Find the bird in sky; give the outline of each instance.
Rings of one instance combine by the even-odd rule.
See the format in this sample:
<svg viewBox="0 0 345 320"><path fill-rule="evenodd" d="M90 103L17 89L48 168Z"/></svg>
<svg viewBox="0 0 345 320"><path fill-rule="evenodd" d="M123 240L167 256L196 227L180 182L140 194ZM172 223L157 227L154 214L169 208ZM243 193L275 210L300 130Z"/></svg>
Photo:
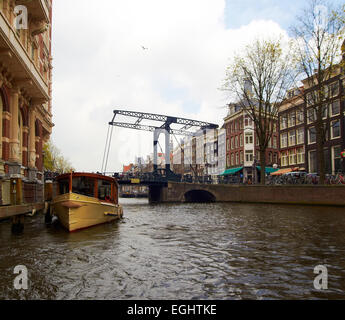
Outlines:
<svg viewBox="0 0 345 320"><path fill-rule="evenodd" d="M149 49L143 46L141 46L143 50L147 50Z"/></svg>

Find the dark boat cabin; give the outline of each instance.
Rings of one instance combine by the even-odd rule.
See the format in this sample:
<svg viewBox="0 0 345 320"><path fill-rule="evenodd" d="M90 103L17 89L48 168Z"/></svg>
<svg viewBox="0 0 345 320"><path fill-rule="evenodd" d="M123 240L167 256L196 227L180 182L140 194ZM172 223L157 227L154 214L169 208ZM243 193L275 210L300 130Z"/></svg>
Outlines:
<svg viewBox="0 0 345 320"><path fill-rule="evenodd" d="M118 204L118 186L117 182L114 178L101 175L97 174L87 173L70 173L61 175L56 178L58 185L56 191L57 195L61 195L66 194L71 192L77 194L86 196L96 198L102 201Z"/></svg>

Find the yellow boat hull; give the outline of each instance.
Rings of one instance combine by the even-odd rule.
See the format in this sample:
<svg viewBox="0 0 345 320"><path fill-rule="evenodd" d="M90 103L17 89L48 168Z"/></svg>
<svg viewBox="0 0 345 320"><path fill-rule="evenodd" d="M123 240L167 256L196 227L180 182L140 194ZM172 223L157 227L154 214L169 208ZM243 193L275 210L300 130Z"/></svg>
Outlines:
<svg viewBox="0 0 345 320"><path fill-rule="evenodd" d="M61 195L53 199L51 204L52 210L52 214L57 216L60 222L67 230L71 232L82 229L89 228L89 227L114 221L122 218L123 214L123 210L121 205L116 205L112 203L104 202L98 199L73 193Z"/></svg>

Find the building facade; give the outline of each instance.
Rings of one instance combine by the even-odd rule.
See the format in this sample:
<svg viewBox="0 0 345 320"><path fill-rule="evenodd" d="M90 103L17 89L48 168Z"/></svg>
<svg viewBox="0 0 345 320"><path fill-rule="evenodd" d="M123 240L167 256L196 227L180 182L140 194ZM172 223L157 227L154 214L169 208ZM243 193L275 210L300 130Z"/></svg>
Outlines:
<svg viewBox="0 0 345 320"><path fill-rule="evenodd" d="M279 123L280 167L283 169L291 169L291 171L304 170L307 168L306 157L306 124L304 102L302 95L303 86L300 88L292 89L287 94L285 102L280 106L279 113Z"/></svg>
<svg viewBox="0 0 345 320"><path fill-rule="evenodd" d="M309 86L307 81L302 81L304 86L296 90L289 91L286 99L281 107L279 112L280 134L281 168L305 170L310 173L319 173L316 146L316 131L315 127L316 117L316 110L313 104L310 96L316 90L315 86ZM327 174L335 174L340 171L345 171L345 164L341 157L341 153L345 148L345 108L344 104L345 86L345 77L342 69L338 67L332 76L324 85L325 98L325 102L323 106L323 123L326 130L326 136L324 148L325 170Z"/></svg>
<svg viewBox="0 0 345 320"><path fill-rule="evenodd" d="M259 145L255 129L255 125L251 118L247 114L238 104L230 104L228 114L224 121L224 127L226 131L226 169L234 169L232 172L240 174L242 179L247 181L249 180L254 181L258 175L257 171L260 164L260 158ZM278 163L279 157L278 131L277 128L276 121L272 119L273 133L266 152L266 166L271 167Z"/></svg>
<svg viewBox="0 0 345 320"><path fill-rule="evenodd" d="M51 24L52 20L52 0L17 1L9 0L0 0L0 114L1 118L0 125L0 151L1 155L0 166L0 174L2 178L2 189L5 193L7 180L14 176L28 182L43 182L43 145L49 138L53 128L52 117L51 92L52 70L51 40L52 32ZM8 197L2 196L2 204L8 204Z"/></svg>
<svg viewBox="0 0 345 320"><path fill-rule="evenodd" d="M219 175L223 174L226 169L226 131L224 128L220 128L222 129L218 130L218 159L217 174Z"/></svg>

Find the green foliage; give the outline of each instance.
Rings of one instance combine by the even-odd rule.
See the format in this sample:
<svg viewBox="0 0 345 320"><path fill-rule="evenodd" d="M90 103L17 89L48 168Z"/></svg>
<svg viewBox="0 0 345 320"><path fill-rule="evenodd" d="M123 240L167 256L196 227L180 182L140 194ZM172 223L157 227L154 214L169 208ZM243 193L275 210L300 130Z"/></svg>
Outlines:
<svg viewBox="0 0 345 320"><path fill-rule="evenodd" d="M46 171L49 171L61 173L66 173L72 171L70 170L75 171L70 162L61 155L61 151L49 140L44 146L43 148L44 152L44 166Z"/></svg>

